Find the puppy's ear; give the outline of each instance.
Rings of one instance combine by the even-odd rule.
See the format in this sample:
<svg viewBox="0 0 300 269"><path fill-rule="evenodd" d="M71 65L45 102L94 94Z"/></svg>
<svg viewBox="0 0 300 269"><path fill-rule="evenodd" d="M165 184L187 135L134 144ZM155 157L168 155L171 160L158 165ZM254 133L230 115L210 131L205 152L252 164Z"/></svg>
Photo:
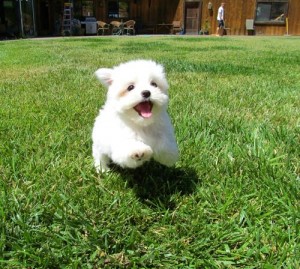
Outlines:
<svg viewBox="0 0 300 269"><path fill-rule="evenodd" d="M106 86L107 87L109 87L112 83L113 79L112 81L112 69L106 68L102 68L98 69L95 73L96 77L100 80L100 82Z"/></svg>

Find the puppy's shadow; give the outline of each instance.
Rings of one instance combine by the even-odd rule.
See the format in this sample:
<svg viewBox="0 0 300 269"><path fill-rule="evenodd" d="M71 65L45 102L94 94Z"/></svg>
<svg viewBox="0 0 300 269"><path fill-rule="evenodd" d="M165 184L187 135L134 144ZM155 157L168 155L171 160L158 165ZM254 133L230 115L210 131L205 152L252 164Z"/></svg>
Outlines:
<svg viewBox="0 0 300 269"><path fill-rule="evenodd" d="M161 165L155 162L150 162L134 170L127 170L125 177L129 187L133 189L142 202L154 207L163 207L169 209L174 209L176 206L176 199L172 199L174 194L182 196L190 194L194 192L199 179L195 171L188 168L169 168Z"/></svg>

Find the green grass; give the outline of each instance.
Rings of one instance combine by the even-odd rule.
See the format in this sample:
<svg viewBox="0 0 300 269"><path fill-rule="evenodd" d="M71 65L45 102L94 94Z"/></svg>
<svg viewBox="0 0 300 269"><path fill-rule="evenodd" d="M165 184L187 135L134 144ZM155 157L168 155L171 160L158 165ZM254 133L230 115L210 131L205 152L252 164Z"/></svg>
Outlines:
<svg viewBox="0 0 300 269"><path fill-rule="evenodd" d="M165 269L184 268L300 268L300 252L300 54L298 37L187 37L145 37L69 38L41 40L21 40L0 42L0 268L161 268ZM92 74L98 67L109 67L124 61L138 58L155 59L165 66L170 86L170 111L182 157L174 168L168 169L152 162L134 171L117 169L101 178L94 171L91 153L91 130L96 116L105 99L105 91Z"/></svg>

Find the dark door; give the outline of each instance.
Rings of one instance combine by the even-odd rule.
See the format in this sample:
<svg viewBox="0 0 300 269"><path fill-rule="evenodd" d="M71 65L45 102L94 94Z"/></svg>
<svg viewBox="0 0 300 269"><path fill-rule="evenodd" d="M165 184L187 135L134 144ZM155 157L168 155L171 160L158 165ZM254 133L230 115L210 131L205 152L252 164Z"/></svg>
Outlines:
<svg viewBox="0 0 300 269"><path fill-rule="evenodd" d="M200 15L200 2L185 2L185 33L188 34L197 34L199 33Z"/></svg>
<svg viewBox="0 0 300 269"><path fill-rule="evenodd" d="M45 36L50 34L50 19L49 14L50 16L49 7L50 4L48 0L41 0L39 1L38 12L38 20L37 18L38 24L38 34L41 36Z"/></svg>

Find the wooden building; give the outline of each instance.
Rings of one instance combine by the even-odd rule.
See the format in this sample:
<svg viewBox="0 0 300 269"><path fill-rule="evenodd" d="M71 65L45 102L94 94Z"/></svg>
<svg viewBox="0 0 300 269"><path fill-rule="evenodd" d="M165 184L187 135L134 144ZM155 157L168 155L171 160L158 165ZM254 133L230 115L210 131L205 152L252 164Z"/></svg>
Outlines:
<svg viewBox="0 0 300 269"><path fill-rule="evenodd" d="M203 0L202 3L201 21L202 25L208 20L212 27L212 33L217 26L216 14L221 2L225 2L225 13L226 27L230 28L229 34L234 35L243 35L248 34L246 27L246 20L254 20L254 34L259 35L283 35L287 34L296 35L300 35L300 22L298 18L300 18L300 1L296 0L230 0L224 1L210 0ZM212 9L209 9L209 3L212 3Z"/></svg>
<svg viewBox="0 0 300 269"><path fill-rule="evenodd" d="M131 19L136 20L136 34L166 34L170 33L169 25L174 21L180 21L183 30L180 34L194 35L199 34L215 34L217 25L216 15L221 2L225 2L225 21L228 35L245 35L249 34L262 35L300 35L300 0L73 0L73 16L80 21L84 21L86 17L94 17L98 20L104 21L108 23L113 20L125 21ZM23 36L47 36L60 35L63 14L64 0L0 0L0 35ZM254 30L246 30L246 20L253 22Z"/></svg>

